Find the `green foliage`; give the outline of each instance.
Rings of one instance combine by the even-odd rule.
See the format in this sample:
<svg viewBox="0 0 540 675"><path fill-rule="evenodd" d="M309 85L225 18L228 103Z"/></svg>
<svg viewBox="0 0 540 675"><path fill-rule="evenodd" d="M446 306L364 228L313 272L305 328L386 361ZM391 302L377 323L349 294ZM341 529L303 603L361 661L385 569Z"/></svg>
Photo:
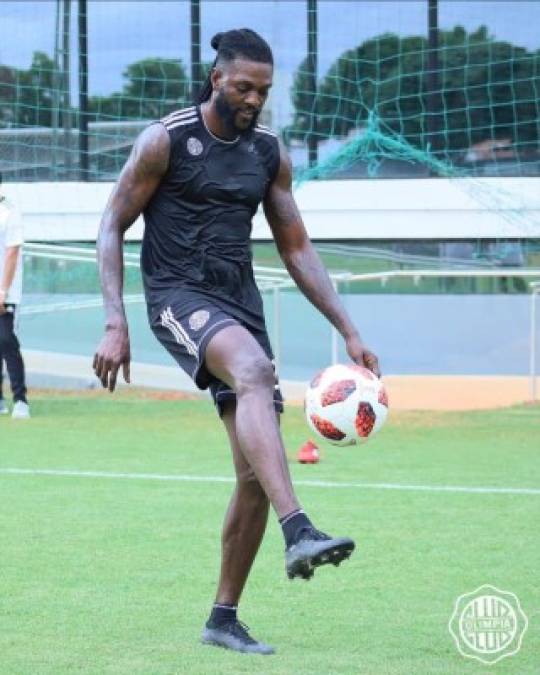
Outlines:
<svg viewBox="0 0 540 675"><path fill-rule="evenodd" d="M90 120L101 121L120 119L156 119L177 108L188 105L190 98L190 82L184 66L180 60L156 58L148 58L129 64L123 74L125 83L121 92L105 96L91 97L89 101ZM65 110L59 101L60 74L55 72L54 62L46 53L36 51L33 56L32 63L28 71L0 64L0 127L13 127L52 126L56 99L56 109L59 125L62 126Z"/></svg>
<svg viewBox="0 0 540 675"><path fill-rule="evenodd" d="M296 73L292 94L296 115L287 136L302 139L314 131L320 138L343 137L353 130L362 130L367 124L371 113L375 114L383 127L412 145L426 147L432 142L427 129L429 88L427 58L428 42L424 36L399 37L393 34L383 34L341 54L320 83L314 104L305 60ZM438 84L435 91L435 122L447 151L463 150L485 139L499 138L535 148L539 138L539 132L536 87L540 70L540 51L534 52L494 39L483 26L470 33L458 25L452 30L439 32L439 67L436 73ZM313 116L313 109L316 116L316 130Z"/></svg>
<svg viewBox="0 0 540 675"><path fill-rule="evenodd" d="M0 127L21 126L51 126L54 92L54 64L48 55L37 50L33 55L32 63L28 71L0 64Z"/></svg>
<svg viewBox="0 0 540 675"><path fill-rule="evenodd" d="M126 81L121 93L116 93L106 97L91 97L90 102L90 110L95 121L111 119L157 119L177 108L185 107L190 100L190 84L185 68L181 60L157 58L147 58L128 65L122 76Z"/></svg>
<svg viewBox="0 0 540 675"><path fill-rule="evenodd" d="M532 51L494 38L483 25L471 32L457 25L452 30L440 31L436 71L430 72L429 43L425 35L400 36L386 32L341 53L315 87L307 56L299 66L291 91L294 113L292 124L281 131L286 141L306 143L307 139L346 139L342 152L327 163L321 151L317 166L303 172L304 179L334 175L344 170L354 176L356 163L366 163L368 175L377 175L382 160L410 162L435 175L456 175L482 173L482 163L489 165L487 171L498 173L498 159L508 160L508 174L537 174L539 165L540 115L538 96L540 69L540 50ZM152 120L192 103L190 77L182 60L148 57L127 65L120 92L89 98L89 122ZM28 70L0 65L0 128L23 127L76 128L78 109L69 106L62 90L63 75L49 56L36 50ZM42 132L26 136L8 133L4 137L3 169L42 179L52 165L54 179L71 177L68 156L75 148L67 132L62 138ZM112 179L123 163L137 131L135 124L92 129L90 140L91 165L89 176ZM200 76L203 80L211 63L202 63ZM57 150L65 150L60 161Z"/></svg>

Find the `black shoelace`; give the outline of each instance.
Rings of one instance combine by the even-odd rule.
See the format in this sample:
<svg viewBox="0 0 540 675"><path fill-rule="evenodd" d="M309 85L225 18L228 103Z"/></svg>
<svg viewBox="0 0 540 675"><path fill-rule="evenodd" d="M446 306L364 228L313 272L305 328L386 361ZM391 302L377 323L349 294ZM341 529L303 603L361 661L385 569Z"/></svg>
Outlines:
<svg viewBox="0 0 540 675"><path fill-rule="evenodd" d="M256 640L251 637L248 632L250 630L248 626L243 622L237 619L236 621L232 622L227 626L227 630L236 637L242 639L251 644L256 644Z"/></svg>
<svg viewBox="0 0 540 675"><path fill-rule="evenodd" d="M296 537L296 543L304 539L327 540L331 538L324 533L318 530L313 527L304 527L299 530Z"/></svg>

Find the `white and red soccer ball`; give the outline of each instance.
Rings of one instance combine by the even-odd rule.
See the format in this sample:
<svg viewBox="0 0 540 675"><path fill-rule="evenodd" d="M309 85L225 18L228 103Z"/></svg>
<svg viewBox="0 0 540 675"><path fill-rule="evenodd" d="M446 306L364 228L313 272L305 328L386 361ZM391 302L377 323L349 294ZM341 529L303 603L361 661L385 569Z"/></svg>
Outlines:
<svg viewBox="0 0 540 675"><path fill-rule="evenodd" d="M388 410L388 396L382 381L366 368L356 365L337 364L328 367L317 374L308 387L305 399L305 411L308 423L314 432L332 444L343 446L364 442L380 430L385 421Z"/></svg>

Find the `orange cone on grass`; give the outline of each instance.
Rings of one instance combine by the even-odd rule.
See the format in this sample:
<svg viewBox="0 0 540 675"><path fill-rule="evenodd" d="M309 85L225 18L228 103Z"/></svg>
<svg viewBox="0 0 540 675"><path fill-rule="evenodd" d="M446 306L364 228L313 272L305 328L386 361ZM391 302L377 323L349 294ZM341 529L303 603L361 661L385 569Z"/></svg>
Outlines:
<svg viewBox="0 0 540 675"><path fill-rule="evenodd" d="M320 458L318 450L318 447L313 441L309 440L303 444L299 450L297 459L300 463L307 464L315 464L319 462Z"/></svg>

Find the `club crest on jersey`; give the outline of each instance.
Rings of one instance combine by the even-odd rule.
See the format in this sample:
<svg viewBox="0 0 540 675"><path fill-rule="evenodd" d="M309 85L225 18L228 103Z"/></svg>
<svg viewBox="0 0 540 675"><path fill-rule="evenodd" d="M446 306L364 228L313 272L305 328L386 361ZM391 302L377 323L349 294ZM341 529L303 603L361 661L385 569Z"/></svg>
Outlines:
<svg viewBox="0 0 540 675"><path fill-rule="evenodd" d="M208 321L210 316L209 312L205 310L198 310L193 313L189 318L189 325L192 330L197 331L201 329Z"/></svg>
<svg viewBox="0 0 540 675"><path fill-rule="evenodd" d="M200 140L195 137L190 137L187 141L187 149L190 154L194 156L200 155L203 151L203 146Z"/></svg>

